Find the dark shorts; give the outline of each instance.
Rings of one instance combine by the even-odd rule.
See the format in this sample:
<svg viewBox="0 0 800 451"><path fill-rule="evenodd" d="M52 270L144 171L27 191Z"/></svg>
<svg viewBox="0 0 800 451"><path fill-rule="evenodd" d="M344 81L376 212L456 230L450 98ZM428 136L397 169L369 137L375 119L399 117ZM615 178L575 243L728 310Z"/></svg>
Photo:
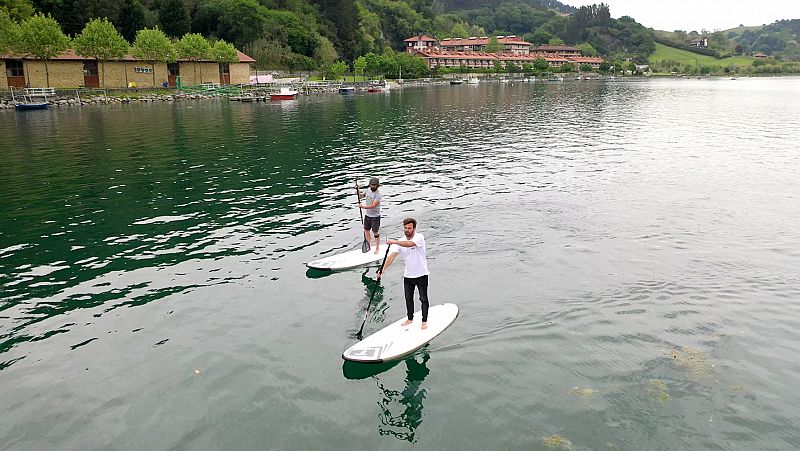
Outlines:
<svg viewBox="0 0 800 451"><path fill-rule="evenodd" d="M372 230L375 235L378 235L380 226L380 217L370 217L365 215L364 218L364 225L363 223L364 230Z"/></svg>

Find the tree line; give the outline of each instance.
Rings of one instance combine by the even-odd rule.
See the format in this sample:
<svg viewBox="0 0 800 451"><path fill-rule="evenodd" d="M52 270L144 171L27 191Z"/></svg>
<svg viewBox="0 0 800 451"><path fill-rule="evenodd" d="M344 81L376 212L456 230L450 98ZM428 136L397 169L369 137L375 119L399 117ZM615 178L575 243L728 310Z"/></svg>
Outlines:
<svg viewBox="0 0 800 451"><path fill-rule="evenodd" d="M122 60L127 53L151 64L154 87L156 83L154 67L156 63L169 63L181 58L192 61L196 72L199 61L210 60L220 63L234 63L239 61L238 52L233 45L221 39L211 42L198 33L186 33L179 39L170 39L159 27L141 29L136 32L132 44L127 41L109 20L96 18L90 19L73 39L64 33L60 24L52 16L39 13L32 15L18 23L5 11L0 10L0 54L12 53L29 55L44 62L47 86L50 86L48 61L71 48L79 55L95 59L99 62L102 76L102 86L105 86L105 62L115 60ZM202 66L200 66L200 79L202 79Z"/></svg>

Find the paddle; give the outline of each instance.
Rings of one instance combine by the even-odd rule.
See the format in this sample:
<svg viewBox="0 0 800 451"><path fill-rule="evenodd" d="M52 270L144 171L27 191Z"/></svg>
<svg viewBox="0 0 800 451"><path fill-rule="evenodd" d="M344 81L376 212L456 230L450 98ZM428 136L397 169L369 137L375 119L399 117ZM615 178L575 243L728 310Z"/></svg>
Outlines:
<svg viewBox="0 0 800 451"><path fill-rule="evenodd" d="M359 206L359 210L362 226L362 234L363 232L363 226L364 222L362 210L360 206L361 200L360 192L358 186L357 179L356 181L357 203ZM366 253L370 251L370 245L365 235L362 245L362 253Z"/></svg>
<svg viewBox="0 0 800 451"><path fill-rule="evenodd" d="M368 316L369 308L376 292L379 283L382 275L382 273L378 275L375 287L373 290L366 308L365 312L365 316L361 326L357 334L357 338L359 341L363 339L363 330ZM385 255L380 267L379 266L379 271L382 270L388 257L389 251L391 247L390 245L386 244L387 247Z"/></svg>

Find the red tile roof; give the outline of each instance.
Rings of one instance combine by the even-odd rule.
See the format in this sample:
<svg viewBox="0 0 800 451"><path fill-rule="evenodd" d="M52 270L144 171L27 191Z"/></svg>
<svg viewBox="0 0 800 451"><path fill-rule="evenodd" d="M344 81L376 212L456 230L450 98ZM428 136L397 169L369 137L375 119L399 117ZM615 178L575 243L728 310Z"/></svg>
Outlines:
<svg viewBox="0 0 800 451"><path fill-rule="evenodd" d="M429 37L425 35L418 35L420 36L416 36L405 39L404 42L416 42L420 41L427 42L436 42L436 39Z"/></svg>
<svg viewBox="0 0 800 451"><path fill-rule="evenodd" d="M484 46L490 42L491 38L487 37L472 37L468 38L449 38L440 40L440 45L445 46L483 45ZM509 36L497 37L498 43L504 44L533 45L513 35Z"/></svg>

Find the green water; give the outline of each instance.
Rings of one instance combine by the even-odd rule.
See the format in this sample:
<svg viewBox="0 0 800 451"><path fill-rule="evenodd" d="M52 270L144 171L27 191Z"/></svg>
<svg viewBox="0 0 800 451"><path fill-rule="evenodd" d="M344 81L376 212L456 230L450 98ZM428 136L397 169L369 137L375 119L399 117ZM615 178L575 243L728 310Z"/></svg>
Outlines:
<svg viewBox="0 0 800 451"><path fill-rule="evenodd" d="M282 103L241 104L220 100L0 112L0 365L0 449L529 449L614 450L797 449L800 445L798 418L800 258L800 153L800 79L616 81L440 86L352 96L318 95ZM400 237L403 217L415 216L428 244L431 303L457 302L462 313L450 329L410 359L379 366L344 365L340 353L353 342L375 282L375 267L332 274L308 271L303 263L361 245L353 182L375 176L384 183L383 236ZM364 332L371 333L404 315L401 262L380 282Z"/></svg>

